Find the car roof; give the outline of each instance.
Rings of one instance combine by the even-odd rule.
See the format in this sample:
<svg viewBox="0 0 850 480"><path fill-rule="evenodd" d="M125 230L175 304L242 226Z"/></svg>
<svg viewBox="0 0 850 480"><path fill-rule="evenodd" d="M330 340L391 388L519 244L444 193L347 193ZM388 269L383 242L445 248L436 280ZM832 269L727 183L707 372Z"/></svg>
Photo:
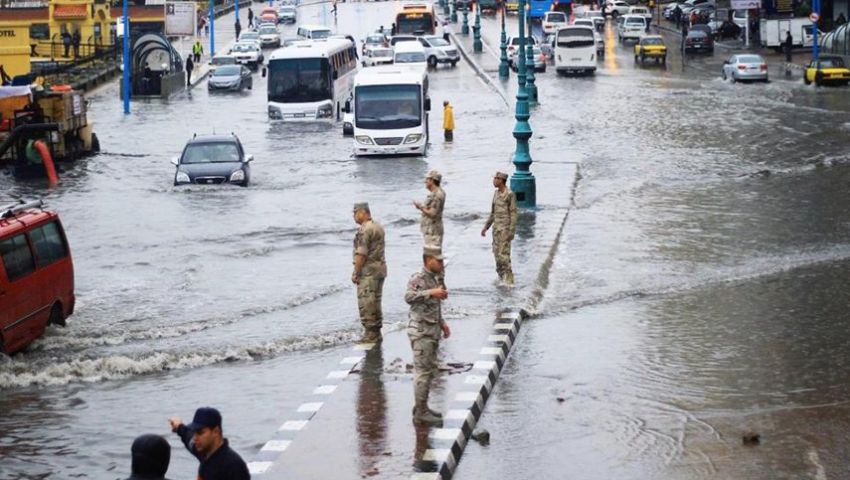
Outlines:
<svg viewBox="0 0 850 480"><path fill-rule="evenodd" d="M396 53L415 52L424 52L424 47L417 41L403 41L397 43L394 48Z"/></svg>
<svg viewBox="0 0 850 480"><path fill-rule="evenodd" d="M186 144L216 143L238 143L239 141L238 137L233 133L228 134L197 134L191 139Z"/></svg>
<svg viewBox="0 0 850 480"><path fill-rule="evenodd" d="M43 206L37 207L26 208L14 213L7 207L19 207L24 205L15 204L13 205L0 205L0 236L2 238L24 231L30 226L59 216L56 213L48 210L43 210Z"/></svg>

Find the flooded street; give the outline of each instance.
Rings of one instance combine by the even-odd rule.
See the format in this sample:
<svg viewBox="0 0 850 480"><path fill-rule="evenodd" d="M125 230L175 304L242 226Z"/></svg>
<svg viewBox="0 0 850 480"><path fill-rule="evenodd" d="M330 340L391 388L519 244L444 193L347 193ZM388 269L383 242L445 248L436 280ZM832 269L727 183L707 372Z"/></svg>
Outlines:
<svg viewBox="0 0 850 480"><path fill-rule="evenodd" d="M817 89L775 74L769 84L740 85L720 81L721 49L712 57L682 59L672 50L668 69L635 67L629 46L617 45L609 23L607 55L594 78L562 78L551 69L536 76L541 101L532 114L532 156L541 165L578 162L581 177L541 305L524 327L478 426L491 430L492 445L469 444L456 476L460 479L526 478L735 479L847 478L850 474L850 449L844 440L850 424L850 347L846 330L850 253L850 161L845 140L850 129L850 99L845 88ZM361 334L350 280L353 201L369 201L376 217L387 229L389 275L384 292L385 328L393 332L405 325L404 282L419 265L419 215L410 202L424 198L423 176L434 167L447 178L446 249L458 258L449 268L449 282L464 286L446 315L453 320L479 315L518 300L494 287L492 278L463 273L465 244L486 241L477 236L488 211L492 171L511 169L513 113L465 62L431 73L431 144L428 156L396 159L354 159L351 138L342 136L340 124L272 124L266 118L266 80L255 74L253 90L234 95L209 95L204 84L167 102L134 102L132 115L123 116L116 83L90 94L90 112L104 152L65 168L59 188L48 192L40 182L0 177L3 200L40 197L61 215L75 259L77 307L66 328L53 327L24 353L0 361L0 479L81 478L107 480L128 476L130 441L141 432L166 434L174 447L169 478L192 478L197 466L167 430L167 416L188 417L200 404L213 403L222 410L230 443L248 459L274 430L281 411L292 410L335 362L324 351L350 343ZM169 162L194 133L234 132L254 159L250 188L172 187L174 168ZM359 37L392 21L393 3L341 4L338 31ZM442 100L452 101L458 125L453 145L442 141ZM497 21L482 20L487 45L498 50ZM323 23L328 7L312 6L298 22ZM541 240L527 214L525 241ZM742 446L742 435L760 434L760 445ZM515 245L515 260L523 261L522 245ZM542 213L552 206L539 198Z"/></svg>

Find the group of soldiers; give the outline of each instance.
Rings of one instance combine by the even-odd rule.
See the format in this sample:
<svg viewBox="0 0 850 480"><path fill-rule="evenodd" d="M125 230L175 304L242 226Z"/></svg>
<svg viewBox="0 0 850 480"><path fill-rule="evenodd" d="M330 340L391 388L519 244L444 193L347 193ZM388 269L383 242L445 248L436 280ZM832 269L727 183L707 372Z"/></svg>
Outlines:
<svg viewBox="0 0 850 480"><path fill-rule="evenodd" d="M406 289L405 300L410 307L407 331L414 357L414 422L432 425L442 425L442 415L428 406L430 386L438 371L437 357L440 339L450 337L451 330L442 316L441 303L449 297L445 282L442 249L444 231L443 218L446 196L441 186L442 174L432 169L424 178L428 195L424 202L413 202L414 207L421 212L420 228L424 239L423 254L423 268L411 276ZM353 216L359 227L354 239L352 283L356 284L359 314L364 331L362 342L374 343L382 341L382 291L387 272L385 256L385 233L383 227L372 219L368 203L354 203ZM498 275L506 285L513 285L514 279L511 263L511 244L515 233L518 213L515 194L507 187L508 174L497 171L493 178L494 191L489 218L480 233L483 237L492 226L492 247Z"/></svg>

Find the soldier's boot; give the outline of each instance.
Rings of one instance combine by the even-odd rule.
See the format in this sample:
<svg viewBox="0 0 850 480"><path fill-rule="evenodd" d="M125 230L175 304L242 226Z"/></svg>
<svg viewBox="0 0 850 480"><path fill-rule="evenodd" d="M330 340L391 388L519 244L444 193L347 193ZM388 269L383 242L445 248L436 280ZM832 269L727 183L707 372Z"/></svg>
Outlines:
<svg viewBox="0 0 850 480"><path fill-rule="evenodd" d="M508 269L504 275L503 279L504 283L508 286L513 286L514 284L514 276L512 270Z"/></svg>
<svg viewBox="0 0 850 480"><path fill-rule="evenodd" d="M429 405L427 408L429 413L437 417L442 418L443 416L441 412L436 411L432 409L431 409ZM414 406L412 410L412 414L416 417L417 408Z"/></svg>
<svg viewBox="0 0 850 480"><path fill-rule="evenodd" d="M361 343L377 343L382 341L382 336L380 327L364 327L364 333L361 339Z"/></svg>
<svg viewBox="0 0 850 480"><path fill-rule="evenodd" d="M439 427L443 425L442 417L433 414L428 408L427 404L422 407L414 407L414 413L413 418L414 422Z"/></svg>

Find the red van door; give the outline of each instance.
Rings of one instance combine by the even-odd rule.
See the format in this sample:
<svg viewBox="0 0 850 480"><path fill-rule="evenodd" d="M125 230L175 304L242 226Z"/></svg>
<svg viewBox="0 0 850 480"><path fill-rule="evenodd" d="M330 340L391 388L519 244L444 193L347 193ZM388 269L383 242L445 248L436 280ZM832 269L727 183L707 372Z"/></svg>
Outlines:
<svg viewBox="0 0 850 480"><path fill-rule="evenodd" d="M49 311L44 313L44 308L42 295L38 294L36 288L35 261L25 233L18 233L7 238L0 240L0 254L2 258L5 280L9 288L3 297L9 313L2 326L5 353L12 353L22 348L43 333L46 323L43 315L49 315Z"/></svg>

